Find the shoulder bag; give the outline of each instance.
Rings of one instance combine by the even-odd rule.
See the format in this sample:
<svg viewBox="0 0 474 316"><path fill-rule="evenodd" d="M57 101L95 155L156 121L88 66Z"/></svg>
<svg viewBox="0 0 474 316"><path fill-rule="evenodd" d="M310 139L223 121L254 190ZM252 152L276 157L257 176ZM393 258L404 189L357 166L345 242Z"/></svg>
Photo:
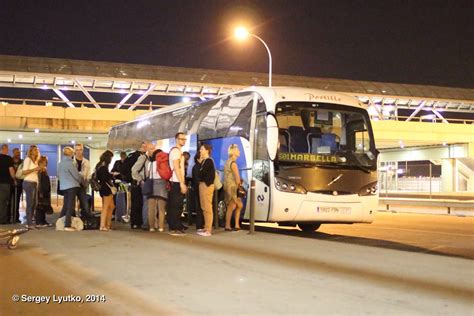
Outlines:
<svg viewBox="0 0 474 316"><path fill-rule="evenodd" d="M153 165L151 165L150 169L151 173L151 177L145 178L145 180L142 189L142 194L146 196L151 196L153 193L154 186L153 175ZM145 162L146 164L146 161ZM146 175L146 172L145 173Z"/></svg>

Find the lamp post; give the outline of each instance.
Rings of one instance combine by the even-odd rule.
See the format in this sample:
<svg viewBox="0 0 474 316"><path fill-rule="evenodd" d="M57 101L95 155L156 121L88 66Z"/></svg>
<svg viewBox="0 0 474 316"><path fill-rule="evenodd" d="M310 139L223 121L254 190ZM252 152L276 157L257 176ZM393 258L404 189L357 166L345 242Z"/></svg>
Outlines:
<svg viewBox="0 0 474 316"><path fill-rule="evenodd" d="M269 73L268 86L271 87L272 85L272 58L270 50L268 46L263 39L256 35L248 32L248 30L242 27L237 27L239 28L236 28L234 33L236 38L242 40L246 39L248 36L252 36L258 40L263 44L267 51L269 59Z"/></svg>

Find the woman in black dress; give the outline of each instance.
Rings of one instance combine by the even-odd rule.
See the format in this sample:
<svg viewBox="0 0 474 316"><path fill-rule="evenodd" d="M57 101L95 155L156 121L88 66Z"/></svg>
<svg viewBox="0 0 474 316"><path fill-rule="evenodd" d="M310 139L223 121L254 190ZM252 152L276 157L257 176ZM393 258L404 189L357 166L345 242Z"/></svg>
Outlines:
<svg viewBox="0 0 474 316"><path fill-rule="evenodd" d="M96 171L97 178L100 184L100 188L99 192L102 199L102 209L100 223L100 231L107 231L111 230L112 211L115 207L113 199L114 193L113 195L112 188L114 188L113 179L113 175L109 171L109 166L112 160L113 154L111 151L107 150L100 157L100 159L95 169Z"/></svg>

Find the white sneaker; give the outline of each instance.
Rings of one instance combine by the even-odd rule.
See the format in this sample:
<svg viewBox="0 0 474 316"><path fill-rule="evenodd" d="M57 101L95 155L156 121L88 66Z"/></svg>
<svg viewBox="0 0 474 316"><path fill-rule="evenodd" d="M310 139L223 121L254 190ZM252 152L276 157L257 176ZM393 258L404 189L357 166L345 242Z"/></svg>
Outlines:
<svg viewBox="0 0 474 316"><path fill-rule="evenodd" d="M65 226L64 231L71 232L76 231L74 228L70 227L66 227Z"/></svg>
<svg viewBox="0 0 474 316"><path fill-rule="evenodd" d="M159 228L158 230L159 232L163 232L165 230L163 228Z"/></svg>
<svg viewBox="0 0 474 316"><path fill-rule="evenodd" d="M201 236L208 237L213 235L207 231L203 230L205 231L198 232L197 234Z"/></svg>
<svg viewBox="0 0 474 316"><path fill-rule="evenodd" d="M155 228L150 228L149 231L151 232L155 232L156 231Z"/></svg>

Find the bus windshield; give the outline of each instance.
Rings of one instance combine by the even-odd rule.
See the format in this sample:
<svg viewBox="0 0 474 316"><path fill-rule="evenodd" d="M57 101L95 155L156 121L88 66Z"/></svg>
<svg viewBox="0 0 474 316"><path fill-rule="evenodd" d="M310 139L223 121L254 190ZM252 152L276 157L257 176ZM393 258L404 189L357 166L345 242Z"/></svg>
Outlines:
<svg viewBox="0 0 474 316"><path fill-rule="evenodd" d="M318 166L330 168L338 167L351 169L376 170L376 151L369 119L367 112L362 108L326 103L302 102L279 102L276 107L276 116L279 127L279 152L278 157L279 165L285 168L293 166Z"/></svg>

